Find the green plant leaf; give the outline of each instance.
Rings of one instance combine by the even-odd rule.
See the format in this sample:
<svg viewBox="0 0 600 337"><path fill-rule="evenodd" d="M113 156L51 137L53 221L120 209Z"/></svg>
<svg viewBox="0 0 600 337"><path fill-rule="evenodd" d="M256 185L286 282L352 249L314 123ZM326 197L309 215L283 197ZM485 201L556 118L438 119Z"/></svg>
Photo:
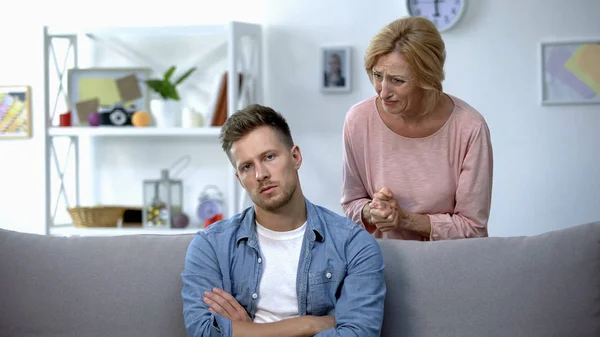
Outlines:
<svg viewBox="0 0 600 337"><path fill-rule="evenodd" d="M176 69L176 67L175 66L171 66L164 75L164 79L165 81L169 81Z"/></svg>
<svg viewBox="0 0 600 337"><path fill-rule="evenodd" d="M182 82L193 73L196 69L196 67L194 67L190 69L177 80L174 84L176 86L178 85Z"/></svg>
<svg viewBox="0 0 600 337"><path fill-rule="evenodd" d="M169 84L163 88L166 99L168 99L179 100L180 98L176 89L173 85Z"/></svg>
<svg viewBox="0 0 600 337"><path fill-rule="evenodd" d="M166 94L167 90L165 88L165 82L162 80L155 79L151 79L146 81L147 86L150 88L160 95L164 98L167 99Z"/></svg>

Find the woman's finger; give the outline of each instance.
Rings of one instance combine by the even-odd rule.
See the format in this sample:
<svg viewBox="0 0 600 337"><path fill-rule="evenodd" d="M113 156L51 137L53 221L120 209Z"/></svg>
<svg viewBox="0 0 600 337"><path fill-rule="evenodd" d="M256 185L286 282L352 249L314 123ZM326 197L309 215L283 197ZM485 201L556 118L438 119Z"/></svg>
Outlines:
<svg viewBox="0 0 600 337"><path fill-rule="evenodd" d="M393 223L389 222L384 222L376 224L377 230L378 228L381 232L385 232L393 230L395 227L395 225Z"/></svg>
<svg viewBox="0 0 600 337"><path fill-rule="evenodd" d="M377 218L384 219L388 218L393 212L394 211L390 208L383 209L375 208L376 209L371 209L370 213L371 215L372 216Z"/></svg>
<svg viewBox="0 0 600 337"><path fill-rule="evenodd" d="M391 197L381 192L376 192L373 197L373 199L378 199L384 201L388 201L392 199Z"/></svg>

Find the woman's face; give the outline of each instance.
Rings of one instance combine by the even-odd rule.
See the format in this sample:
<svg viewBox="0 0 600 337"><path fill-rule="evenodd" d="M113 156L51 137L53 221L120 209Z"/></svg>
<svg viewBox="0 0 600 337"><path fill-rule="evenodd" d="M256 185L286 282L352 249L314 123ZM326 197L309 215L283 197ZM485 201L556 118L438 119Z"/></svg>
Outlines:
<svg viewBox="0 0 600 337"><path fill-rule="evenodd" d="M382 56L378 59L372 70L372 78L375 89L381 101L381 106L386 113L397 115L406 115L410 116L420 114L420 104L423 93L422 89L418 87L412 71L404 56L396 51Z"/></svg>

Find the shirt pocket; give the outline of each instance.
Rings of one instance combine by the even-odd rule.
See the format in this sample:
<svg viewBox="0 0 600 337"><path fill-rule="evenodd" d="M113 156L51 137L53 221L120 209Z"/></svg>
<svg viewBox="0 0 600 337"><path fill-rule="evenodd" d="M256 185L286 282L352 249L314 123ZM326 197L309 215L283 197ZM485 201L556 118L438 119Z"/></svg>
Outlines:
<svg viewBox="0 0 600 337"><path fill-rule="evenodd" d="M345 270L333 269L325 269L320 271L311 273L308 274L307 312L310 315L321 316L331 314L339 297L339 292L345 276L346 272Z"/></svg>

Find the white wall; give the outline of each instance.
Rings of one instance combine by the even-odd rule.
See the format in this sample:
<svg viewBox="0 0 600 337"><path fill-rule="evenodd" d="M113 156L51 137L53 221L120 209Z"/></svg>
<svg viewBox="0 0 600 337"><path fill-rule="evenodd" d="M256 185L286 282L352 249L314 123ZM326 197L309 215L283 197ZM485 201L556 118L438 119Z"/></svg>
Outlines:
<svg viewBox="0 0 600 337"><path fill-rule="evenodd" d="M229 0L216 3L206 1L192 4L197 9L191 10L189 1L179 0L170 0L167 5L153 6L130 0L103 0L103 6L94 8L92 12L84 8L81 2L72 0L58 0L50 2L37 2L34 6L32 1L20 2L22 8L36 8L36 13L44 13L39 16L29 16L25 22L18 16L3 16L0 25L3 47L20 44L21 46L13 52L3 52L0 61L0 85L27 84L33 86L33 138L26 140L0 140L0 228L36 233L45 233L45 183L43 153L44 149L43 128L43 25L89 26L170 25L216 24L232 20L251 22L263 22L262 0L245 1ZM102 186L103 202L127 202L141 195L141 179L158 177L159 172L151 167L135 173L126 171L121 174L118 183L136 178L136 183L126 190L125 198L117 197L112 186ZM210 179L198 175L199 167L207 174L216 173L215 165L201 162L202 156L192 154L192 161L189 168L182 173L182 178L195 179L202 185ZM184 142L178 150L172 151L153 148L163 155L164 166L157 163L157 167L169 166L182 155L190 153L191 142ZM107 158L109 150L115 147L112 140L98 141L98 161ZM151 157L139 155L152 146L141 143L132 159L143 165L145 160L151 162ZM100 168L100 175L105 181L118 163L108 161ZM197 196L190 193L188 204L194 204ZM196 149L202 154L202 145ZM86 172L82 172L82 178L86 178Z"/></svg>
<svg viewBox="0 0 600 337"><path fill-rule="evenodd" d="M26 43L24 54L3 54L0 70L0 84L26 83L34 86L35 111L34 138L26 141L0 141L0 177L25 177L20 180L4 178L0 184L0 227L33 232L43 232L44 185L41 130L42 98L42 24L59 22L100 24L211 23L232 19L266 23L265 100L289 119L295 137L303 150L304 162L301 172L304 191L310 199L341 213L339 202L341 190L341 128L346 111L352 104L374 93L362 68L362 55L371 37L383 24L406 14L403 1L352 1L330 0L280 1L276 0L220 2L220 10L182 11L186 2L172 0L169 8L145 6L138 11L134 1L118 1L123 12L144 12L139 16L128 16L126 23L109 10L114 0L90 17L78 18L64 14L63 8L72 8L75 13L85 14L78 2L62 0L42 5L47 21L26 25L16 21L0 21L0 32L19 30L19 34L3 34L3 38ZM471 1L464 19L453 31L443 34L448 48L446 91L463 98L479 109L489 122L493 138L496 164L490 234L498 236L533 234L600 219L600 160L597 155L600 145L600 139L594 132L600 125L600 106L581 106L548 108L539 106L538 44L541 39L577 37L598 37L600 26L596 13L600 12L600 3L596 0L575 0L568 3L556 0L504 1ZM347 44L354 48L352 94L323 96L318 90L319 73L318 48L326 44Z"/></svg>
<svg viewBox="0 0 600 337"><path fill-rule="evenodd" d="M479 1L471 0L464 18L455 29L443 35L448 51L445 90L464 99L480 110L490 125L495 153L495 173L490 235L500 236L533 234L600 219L600 136L596 135L600 124L600 106L541 107L539 103L538 44L541 39L600 37L600 0L577 0ZM267 63L266 100L287 116L297 140L304 150L305 161L301 171L304 190L308 197L340 212L341 170L341 128L346 111L354 103L374 93L362 67L363 53L370 39L385 23L407 14L403 1L333 1L307 0L290 3L277 0L265 0L269 51ZM322 95L318 90L318 47L329 44L350 44L355 50L353 92L347 95Z"/></svg>

